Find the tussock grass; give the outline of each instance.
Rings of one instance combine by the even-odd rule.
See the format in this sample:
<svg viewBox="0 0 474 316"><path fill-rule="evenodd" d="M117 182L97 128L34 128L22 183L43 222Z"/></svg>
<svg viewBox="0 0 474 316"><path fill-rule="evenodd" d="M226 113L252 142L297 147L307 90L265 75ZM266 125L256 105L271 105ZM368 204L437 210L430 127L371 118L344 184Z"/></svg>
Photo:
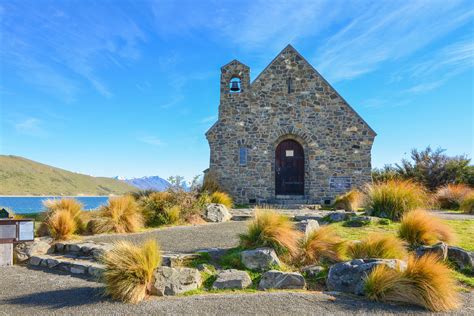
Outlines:
<svg viewBox="0 0 474 316"><path fill-rule="evenodd" d="M410 256L407 268L405 271L391 269L382 265L375 268L367 277L365 287L368 298L373 300L384 301L395 301L408 303L422 306L431 311L448 311L459 307L459 299L456 287L456 282L451 271L444 263L440 262L435 254L428 254L421 257Z"/></svg>
<svg viewBox="0 0 474 316"><path fill-rule="evenodd" d="M467 195L461 203L460 208L464 213L469 214L474 214L474 192L471 192L471 193Z"/></svg>
<svg viewBox="0 0 474 316"><path fill-rule="evenodd" d="M143 227L143 216L136 202L133 197L127 195L121 197L111 198L107 205L103 206L100 210L98 217L91 226L92 233L105 233L109 232L126 233L136 232Z"/></svg>
<svg viewBox="0 0 474 316"><path fill-rule="evenodd" d="M216 203L225 205L228 208L232 208L233 206L233 202L232 198L226 193L217 191L210 194L209 198L211 203Z"/></svg>
<svg viewBox="0 0 474 316"><path fill-rule="evenodd" d="M139 246L126 241L120 241L114 244L114 247L103 256L101 260L105 265L105 270L102 276L105 286L105 293L114 299L129 303L137 303L143 300L149 292L150 285L152 278L153 272L161 262L161 256L159 247L155 240L148 240L143 245Z"/></svg>
<svg viewBox="0 0 474 316"><path fill-rule="evenodd" d="M49 199L44 201L43 204L46 210L44 217L46 218L39 229L40 235L50 235L57 240L61 240L70 239L74 233L81 233L85 231L85 225L82 216L83 218L82 204L77 201L78 200L65 198L66 199Z"/></svg>
<svg viewBox="0 0 474 316"><path fill-rule="evenodd" d="M399 237L414 247L421 245L432 245L440 241L448 243L452 243L455 238L454 232L449 226L445 224L438 218L424 210L415 210L407 213L402 217L401 223L398 232Z"/></svg>
<svg viewBox="0 0 474 316"><path fill-rule="evenodd" d="M279 254L283 255L283 254L292 256L296 254L298 250L298 241L302 234L302 233L296 230L293 222L286 216L270 209L257 209L255 217L249 224L246 234L240 234L240 245L244 248L271 247Z"/></svg>
<svg viewBox="0 0 474 316"><path fill-rule="evenodd" d="M344 257L345 251L345 243L342 238L339 237L335 228L331 226L324 226L313 231L308 235L301 238L299 244L299 252L295 264L299 266L309 265L311 264L320 263L324 261L333 262L341 261Z"/></svg>
<svg viewBox="0 0 474 316"><path fill-rule="evenodd" d="M216 173L211 170L204 174L203 183L201 187L201 191L204 192L212 193L217 191L221 191L221 187L218 182L217 179Z"/></svg>
<svg viewBox="0 0 474 316"><path fill-rule="evenodd" d="M407 252L404 244L401 240L394 236L385 234L384 235L376 234L371 234L359 242L354 242L348 245L347 254L350 258L355 259L384 258L382 259L402 259L407 257Z"/></svg>
<svg viewBox="0 0 474 316"><path fill-rule="evenodd" d="M403 214L409 211L426 206L428 200L426 191L423 186L408 180L390 180L388 181L379 183L371 184L366 187L367 199L367 207L372 215L389 218L393 220L399 220Z"/></svg>
<svg viewBox="0 0 474 316"><path fill-rule="evenodd" d="M347 211L356 211L362 204L364 195L359 191L354 189L346 193L341 195L337 196L334 203L334 207L337 209L343 209Z"/></svg>
<svg viewBox="0 0 474 316"><path fill-rule="evenodd" d="M45 224L48 228L50 236L56 240L67 240L71 239L77 228L75 220L72 214L66 209L58 209L46 219Z"/></svg>
<svg viewBox="0 0 474 316"><path fill-rule="evenodd" d="M437 202L440 208L445 209L459 209L461 205L465 198L467 198L469 194L473 195L474 191L468 186L464 184L449 184L440 188L436 191L435 196Z"/></svg>

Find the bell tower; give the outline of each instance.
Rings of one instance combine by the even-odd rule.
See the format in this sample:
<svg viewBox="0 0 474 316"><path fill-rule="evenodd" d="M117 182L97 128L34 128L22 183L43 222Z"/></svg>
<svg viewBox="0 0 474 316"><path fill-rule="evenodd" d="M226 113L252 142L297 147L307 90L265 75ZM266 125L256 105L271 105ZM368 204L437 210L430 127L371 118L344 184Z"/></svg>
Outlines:
<svg viewBox="0 0 474 316"><path fill-rule="evenodd" d="M220 99L219 116L226 115L226 116L235 115L239 113L246 108L248 109L248 101L250 94L250 68L236 59L221 67L220 88Z"/></svg>

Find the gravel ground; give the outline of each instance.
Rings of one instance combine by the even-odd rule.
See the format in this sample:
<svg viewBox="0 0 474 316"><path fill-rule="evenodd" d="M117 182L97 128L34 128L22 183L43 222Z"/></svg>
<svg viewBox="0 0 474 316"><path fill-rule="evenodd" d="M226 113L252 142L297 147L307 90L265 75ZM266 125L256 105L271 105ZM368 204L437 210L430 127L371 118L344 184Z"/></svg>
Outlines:
<svg viewBox="0 0 474 316"><path fill-rule="evenodd" d="M438 217L443 219L450 220L474 220L474 215L472 214L455 213L451 212L441 211L432 211L433 214Z"/></svg>
<svg viewBox="0 0 474 316"><path fill-rule="evenodd" d="M246 222L236 221L231 222L199 225L195 226L178 226L152 230L143 233L127 234L99 235L86 238L90 240L105 242L111 242L117 240L128 240L136 242L141 242L150 238L156 238L161 246L162 250L170 252L194 252L201 249L210 248L231 248L238 245L238 234L246 231Z"/></svg>
<svg viewBox="0 0 474 316"><path fill-rule="evenodd" d="M35 270L31 270L21 266L0 267L0 274L2 278L0 285L0 315L63 314L103 315L118 314L138 314L181 315L185 314L242 315L268 315L283 314L306 315L335 315L374 314L383 315L409 313L427 313L419 308L410 306L392 305L370 302L358 297L337 295L333 297L317 292L276 292L252 294L220 294L183 297L151 298L137 305L124 304L119 302L114 302L101 296L101 284L73 277ZM474 296L472 292L463 294L464 306L457 314L474 315Z"/></svg>

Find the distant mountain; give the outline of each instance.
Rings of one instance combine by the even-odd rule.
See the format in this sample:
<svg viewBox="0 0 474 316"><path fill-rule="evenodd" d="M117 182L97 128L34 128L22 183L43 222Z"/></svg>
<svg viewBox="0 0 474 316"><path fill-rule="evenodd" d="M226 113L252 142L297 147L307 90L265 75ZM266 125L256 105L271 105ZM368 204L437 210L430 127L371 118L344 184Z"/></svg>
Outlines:
<svg viewBox="0 0 474 316"><path fill-rule="evenodd" d="M167 190L170 186L171 184L166 180L158 176L147 176L149 177L134 178L128 179L121 177L115 177L120 180L141 190L150 190L163 191Z"/></svg>
<svg viewBox="0 0 474 316"><path fill-rule="evenodd" d="M22 157L6 155L0 155L0 195L104 195L114 194L119 195L136 189L128 184L113 178L97 177L76 173L57 168L27 159Z"/></svg>

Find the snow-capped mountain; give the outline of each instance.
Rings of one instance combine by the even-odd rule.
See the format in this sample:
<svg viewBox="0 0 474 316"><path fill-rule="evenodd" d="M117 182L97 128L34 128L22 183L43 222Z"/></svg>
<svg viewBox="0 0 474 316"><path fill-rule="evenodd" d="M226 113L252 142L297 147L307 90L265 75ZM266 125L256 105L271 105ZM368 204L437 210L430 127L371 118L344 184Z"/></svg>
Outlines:
<svg viewBox="0 0 474 316"><path fill-rule="evenodd" d="M151 190L164 191L169 188L171 184L166 180L158 176L149 176L138 178L130 178L128 179L123 177L117 176L116 179L123 181L141 190Z"/></svg>

